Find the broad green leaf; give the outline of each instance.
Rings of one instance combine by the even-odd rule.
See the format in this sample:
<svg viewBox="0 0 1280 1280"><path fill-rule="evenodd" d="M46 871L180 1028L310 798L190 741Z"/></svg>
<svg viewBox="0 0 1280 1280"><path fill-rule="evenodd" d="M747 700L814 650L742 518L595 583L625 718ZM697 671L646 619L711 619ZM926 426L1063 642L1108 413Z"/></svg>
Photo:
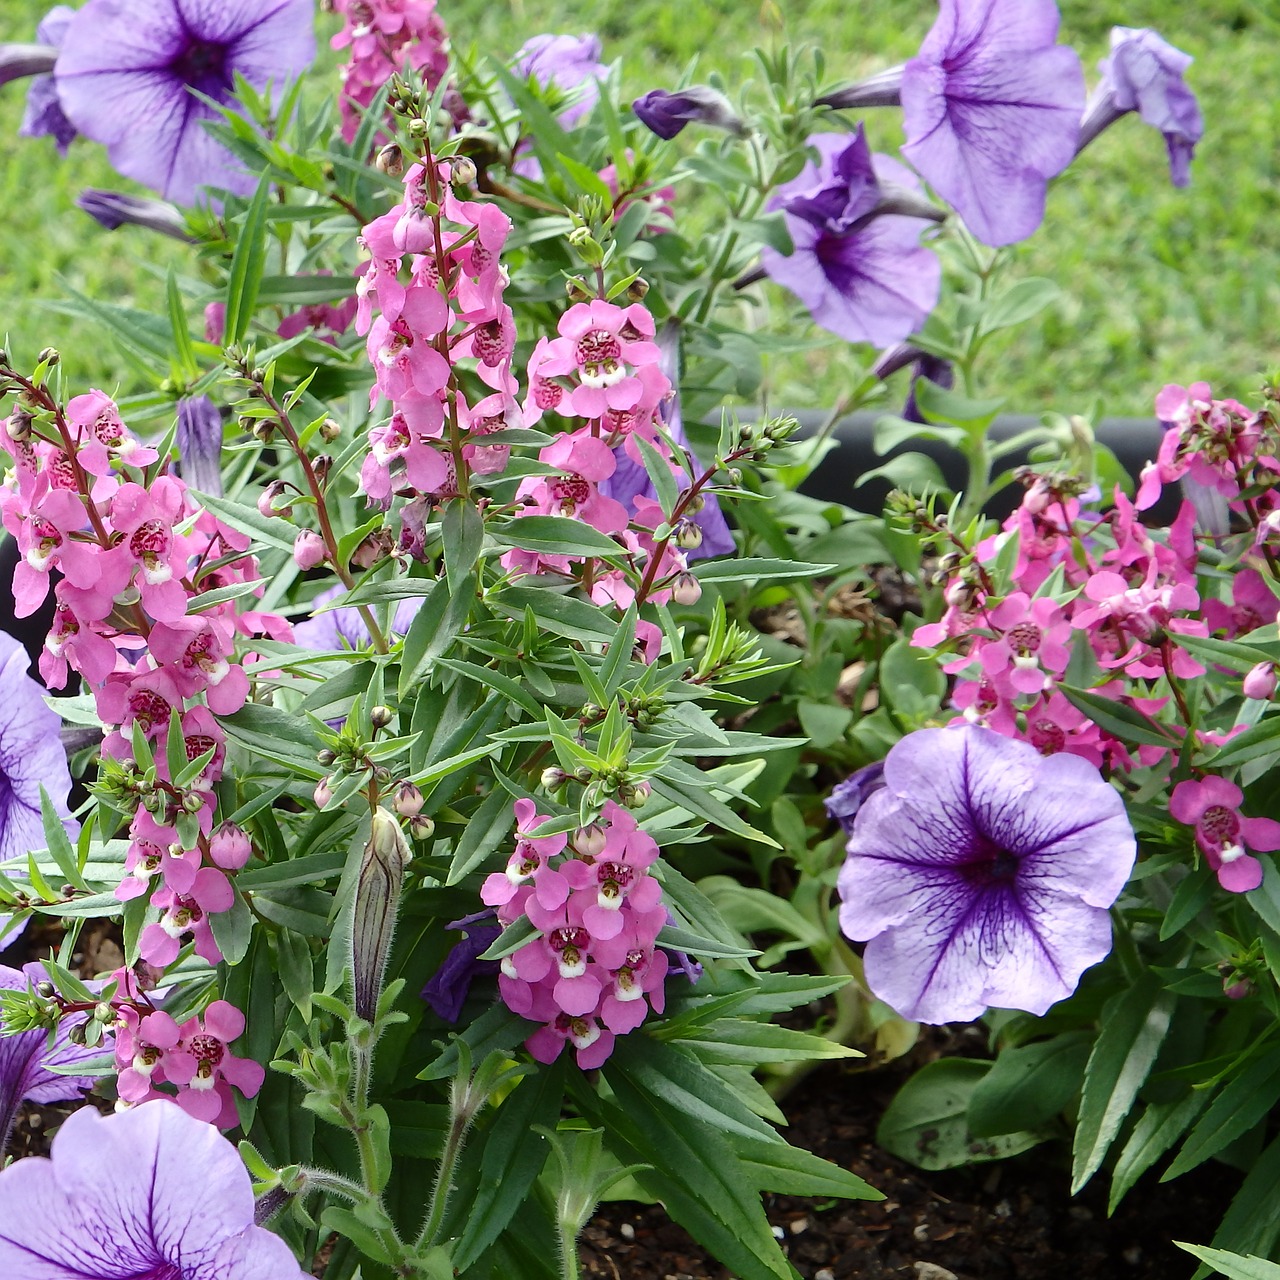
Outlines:
<svg viewBox="0 0 1280 1280"><path fill-rule="evenodd" d="M767 557L724 557L697 561L691 567L691 571L702 583L714 583L780 581L809 578L835 571L836 565L775 559Z"/></svg>
<svg viewBox="0 0 1280 1280"><path fill-rule="evenodd" d="M1198 763L1202 763L1216 771L1234 767L1259 758L1280 756L1280 715L1273 714L1233 737L1215 752L1198 758Z"/></svg>
<svg viewBox="0 0 1280 1280"><path fill-rule="evenodd" d="M490 525L489 534L501 544L548 555L563 555L604 559L613 562L621 562L626 554L617 542L584 522L563 517L538 515L513 518L504 523Z"/></svg>
<svg viewBox="0 0 1280 1280"><path fill-rule="evenodd" d="M996 295L986 307L981 318L980 327L984 334L1021 325L1058 300L1063 293L1054 281L1038 276L1017 281Z"/></svg>
<svg viewBox="0 0 1280 1280"><path fill-rule="evenodd" d="M1072 1032L1039 1042L1001 1052L990 1071L976 1086L970 1100L967 1117L971 1132L979 1138L1007 1133L1039 1129L1052 1122L1067 1106L1080 1089L1091 1046L1091 1036L1082 1032Z"/></svg>
<svg viewBox="0 0 1280 1280"><path fill-rule="evenodd" d="M253 918L243 893L237 890L231 909L226 912L215 912L210 915L209 922L216 942L226 963L231 966L239 965L247 954L252 936Z"/></svg>
<svg viewBox="0 0 1280 1280"><path fill-rule="evenodd" d="M475 601L475 577L468 574L453 592L446 578L439 579L416 614L404 639L398 693L403 700L429 670L432 663L443 655L466 625Z"/></svg>
<svg viewBox="0 0 1280 1280"><path fill-rule="evenodd" d="M1103 1009L1100 1032L1087 1066L1073 1149L1072 1195L1084 1186L1101 1165L1152 1066L1167 1033L1176 999L1163 990L1159 979L1148 972L1128 990L1113 997Z"/></svg>
<svg viewBox="0 0 1280 1280"><path fill-rule="evenodd" d="M917 405L927 422L934 424L950 423L976 429L988 427L1004 406L1004 399L979 400L970 398L959 392L944 388L926 378L916 380L915 389Z"/></svg>
<svg viewBox="0 0 1280 1280"><path fill-rule="evenodd" d="M220 520L242 533L292 554L297 531L296 527L280 517L262 515L256 507L234 502L228 499L191 490L191 496Z"/></svg>
<svg viewBox="0 0 1280 1280"><path fill-rule="evenodd" d="M442 536L446 573L451 591L461 592L465 584L464 575L469 574L474 567L479 556L484 534L484 524L479 511L472 502L459 498L446 503L442 525Z"/></svg>
<svg viewBox="0 0 1280 1280"><path fill-rule="evenodd" d="M882 1147L923 1169L938 1170L1003 1158L1025 1151L1044 1139L1037 1133L1014 1133L983 1140L976 1139L967 1126L967 1110L974 1091L992 1064L968 1059L951 1058L932 1062L916 1073L899 1091L883 1115L875 1138Z"/></svg>
<svg viewBox="0 0 1280 1280"><path fill-rule="evenodd" d="M805 1150L787 1144L759 1143L744 1139L735 1139L735 1147L744 1171L760 1190L790 1195L819 1198L833 1197L872 1201L884 1200L885 1196L858 1176Z"/></svg>

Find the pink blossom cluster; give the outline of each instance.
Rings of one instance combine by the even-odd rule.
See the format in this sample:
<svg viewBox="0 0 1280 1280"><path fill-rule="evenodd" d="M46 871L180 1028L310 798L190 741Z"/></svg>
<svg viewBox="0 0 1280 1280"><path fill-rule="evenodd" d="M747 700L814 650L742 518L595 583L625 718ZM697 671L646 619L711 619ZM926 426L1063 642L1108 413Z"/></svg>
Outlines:
<svg viewBox="0 0 1280 1280"><path fill-rule="evenodd" d="M361 487L371 503L389 508L394 494L414 499L402 513L402 546L412 552L420 538L426 505L459 491L449 436L456 431L467 472L493 475L506 467L510 446L484 444L486 434L524 424L511 365L515 342L514 320L503 296L508 279L499 257L511 227L510 220L493 204L458 199L452 190L448 163L431 168L420 162L404 173L404 199L364 228L360 243L371 255L358 286L357 331L367 336L367 351L375 373L370 407L383 397L393 406L390 421L369 432L370 451L361 469ZM454 373L456 362L474 359L476 376L492 392L470 404Z"/></svg>
<svg viewBox="0 0 1280 1280"><path fill-rule="evenodd" d="M344 17L343 29L330 40L334 50L351 49L347 62L339 71L342 82L341 102L343 139L349 143L354 140L363 114L395 73L410 70L421 76L429 92L434 91L448 70L447 32L437 12L435 0L333 0L332 8Z"/></svg>
<svg viewBox="0 0 1280 1280"><path fill-rule="evenodd" d="M599 821L568 836L565 832L544 836L531 834L550 819L537 813L533 800L516 801L517 843L504 870L487 877L480 898L495 909L504 927L526 917L539 934L503 960L498 985L505 1004L523 1017L544 1025L527 1040L528 1051L540 1062L553 1062L569 1042L582 1069L598 1068L612 1053L615 1038L640 1026L650 1010L662 1013L668 958L655 942L667 919L659 883L648 872L658 856L658 846L624 807L606 801Z"/></svg>
<svg viewBox="0 0 1280 1280"><path fill-rule="evenodd" d="M239 710L249 694L249 679L234 655L235 638L264 634L287 640L289 625L274 615L238 611L232 600L189 612L192 596L257 580L259 575L246 538L194 503L184 481L166 473L156 451L144 445L124 426L113 400L94 390L55 412L58 438L43 438L20 407L12 413L0 438L15 463L0 491L0 512L23 557L15 569L13 587L18 616L28 616L44 602L57 571L54 620L38 665L49 687L62 688L73 670L92 694L107 733L102 753L123 762L132 759L135 728L150 741L155 757L157 783L131 819L125 877L116 894L126 900L152 890L151 903L162 916L141 931L142 959L163 967L176 957L183 934L192 933L197 952L212 963L221 959L207 916L231 908L235 896L226 873L243 865L249 855L248 839L237 827L213 828L217 803L213 788L222 774L226 738L216 719ZM188 764L209 756L200 774L180 788L170 775L167 742L176 711ZM199 834L192 848L178 835L179 815L194 815Z"/></svg>
<svg viewBox="0 0 1280 1280"><path fill-rule="evenodd" d="M264 1082L265 1068L257 1061L232 1055L228 1046L242 1034L246 1025L243 1013L225 1000L215 1000L206 1008L202 1017L194 1017L181 1024L163 1010L143 1014L135 1003L120 1008L115 1045L118 1094L124 1104L135 1105L155 1099L173 1098L188 1114L224 1129L239 1125L232 1085L246 1097L255 1097ZM165 1083L174 1087L177 1093L172 1096L156 1087Z"/></svg>

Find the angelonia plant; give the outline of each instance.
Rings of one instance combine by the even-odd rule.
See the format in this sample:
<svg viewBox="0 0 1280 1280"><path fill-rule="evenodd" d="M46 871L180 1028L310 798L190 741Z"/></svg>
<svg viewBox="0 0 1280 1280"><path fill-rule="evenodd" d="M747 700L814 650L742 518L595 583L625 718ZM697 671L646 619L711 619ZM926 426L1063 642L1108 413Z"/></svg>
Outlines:
<svg viewBox="0 0 1280 1280"><path fill-rule="evenodd" d="M1167 1178L1215 1156L1252 1169L1214 1245L1266 1255L1280 1218L1264 1211L1280 1149L1260 1145L1280 1088L1269 1050L1280 1008L1280 827L1269 782L1277 738L1280 391L1269 382L1251 408L1194 383L1158 393L1163 445L1134 486L1073 405L1013 439L997 438L983 347L1054 302L1055 284L1019 276L1013 248L1043 222L1047 187L1103 129L1133 112L1164 135L1174 184L1185 185L1202 125L1183 54L1152 31L1117 26L1092 91L1051 0L946 0L916 57L856 84L827 85L820 57L760 52L751 82L653 88L626 106L596 37L547 33L483 58L466 49L435 0L335 0L318 19L310 4L90 0L50 12L32 44L0 47L0 82L30 78L23 132L66 148L102 144L115 168L160 198L92 190L79 203L103 228L188 242L160 316L86 296L74 303L115 337L134 381L111 393L77 385L74 351L3 352L3 525L15 543L14 614L48 623L35 684L15 643L0 678L24 717L3 728L2 941L44 916L63 930L50 958L0 980L2 1132L21 1103L94 1093L117 1113L75 1112L43 1156L0 1171L0 1264L102 1278L578 1276L577 1236L603 1195L648 1196L743 1280L796 1275L762 1211L761 1191L863 1200L879 1194L854 1175L786 1143L778 1099L823 1059L900 1057L925 1023L984 1020L994 1060L938 1060L910 1080L883 1119L882 1144L934 1169L1069 1140L1077 1188L1111 1160L1113 1202L1177 1145ZM958 450L968 477L956 493L925 454L899 451L877 471L897 485L883 519L803 496L845 410L886 400L904 370L910 394L876 429L877 450L926 439ZM762 411L772 362L818 341L814 327L852 348L825 423ZM78 973L72 959L86 921L116 920L125 962L112 973ZM337 85L306 74L318 21L342 64ZM900 158L871 149L881 113L901 107ZM983 513L1011 485L1021 501L1002 523Z"/></svg>

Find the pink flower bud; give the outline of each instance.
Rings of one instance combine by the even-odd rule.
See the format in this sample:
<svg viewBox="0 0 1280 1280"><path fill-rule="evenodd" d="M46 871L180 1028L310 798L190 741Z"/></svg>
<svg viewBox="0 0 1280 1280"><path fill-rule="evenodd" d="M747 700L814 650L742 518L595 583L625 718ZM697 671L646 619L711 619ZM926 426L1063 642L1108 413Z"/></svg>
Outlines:
<svg viewBox="0 0 1280 1280"><path fill-rule="evenodd" d="M313 794L314 801L318 808L323 808L329 801L332 797L332 791L330 785L330 780L327 776L318 783Z"/></svg>
<svg viewBox="0 0 1280 1280"><path fill-rule="evenodd" d="M691 574L687 572L681 572L674 580L672 591L672 598L678 605L685 606L694 605L701 597L701 586L697 579Z"/></svg>
<svg viewBox="0 0 1280 1280"><path fill-rule="evenodd" d="M587 826L577 829L571 837L572 846L577 853L585 857L594 858L599 856L603 852L606 842L606 834L604 828L598 823L592 823Z"/></svg>
<svg viewBox="0 0 1280 1280"><path fill-rule="evenodd" d="M403 817L413 817L419 814L423 806L424 798L419 788L407 780L400 783L395 793L394 808L397 814Z"/></svg>
<svg viewBox="0 0 1280 1280"><path fill-rule="evenodd" d="M237 825L228 821L223 823L211 836L209 842L209 854L213 861L220 867L227 870L238 870L244 866L251 854L251 845L247 834Z"/></svg>
<svg viewBox="0 0 1280 1280"><path fill-rule="evenodd" d="M325 559L326 551L323 541L318 534L311 530L304 529L298 533L294 546L294 559L300 569L307 570L317 567Z"/></svg>
<svg viewBox="0 0 1280 1280"><path fill-rule="evenodd" d="M1268 660L1255 665L1245 676L1243 682L1243 693L1246 698L1260 700L1269 700L1274 696L1277 686L1276 665Z"/></svg>
<svg viewBox="0 0 1280 1280"><path fill-rule="evenodd" d="M259 497L257 503L258 511L266 518L277 516L288 518L293 509L287 503L277 507L276 503L286 490L283 482L277 480L271 482Z"/></svg>

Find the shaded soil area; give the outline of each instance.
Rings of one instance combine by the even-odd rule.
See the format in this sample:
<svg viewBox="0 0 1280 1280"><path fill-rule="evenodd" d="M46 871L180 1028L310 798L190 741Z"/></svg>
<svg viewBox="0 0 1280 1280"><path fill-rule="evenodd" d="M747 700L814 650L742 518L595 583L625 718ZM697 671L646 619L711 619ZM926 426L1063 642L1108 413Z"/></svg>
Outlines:
<svg viewBox="0 0 1280 1280"><path fill-rule="evenodd" d="M1069 1197L1069 1155L1064 1144L1046 1145L1013 1159L954 1171L926 1173L879 1149L873 1140L877 1122L906 1072L887 1070L866 1074L832 1065L810 1076L782 1106L791 1121L788 1139L856 1173L885 1194L884 1202L816 1201L766 1195L768 1218L789 1257L804 1280L1165 1280L1192 1275L1196 1263L1170 1241L1208 1242L1242 1177L1219 1164L1206 1164L1164 1187L1149 1173L1107 1219L1107 1178L1104 1172L1075 1199ZM603 1205L584 1235L581 1249L585 1275L621 1280L732 1280L732 1274L715 1262L658 1207L619 1202Z"/></svg>

